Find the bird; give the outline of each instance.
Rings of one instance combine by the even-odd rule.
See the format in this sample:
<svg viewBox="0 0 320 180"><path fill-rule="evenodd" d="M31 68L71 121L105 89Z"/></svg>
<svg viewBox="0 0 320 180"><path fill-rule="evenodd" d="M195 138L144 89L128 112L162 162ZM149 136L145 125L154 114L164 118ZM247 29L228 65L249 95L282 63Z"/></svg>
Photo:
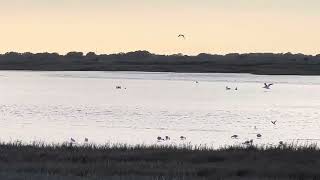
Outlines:
<svg viewBox="0 0 320 180"><path fill-rule="evenodd" d="M77 142L74 140L76 139L71 138L70 137L70 141L73 143Z"/></svg>
<svg viewBox="0 0 320 180"><path fill-rule="evenodd" d="M231 138L236 139L238 138L238 135L235 135L231 136Z"/></svg>
<svg viewBox="0 0 320 180"><path fill-rule="evenodd" d="M121 89L121 86L116 86L116 89Z"/></svg>
<svg viewBox="0 0 320 180"><path fill-rule="evenodd" d="M250 141L248 140L243 143L243 144L248 145L252 145L253 144L253 140L251 139Z"/></svg>
<svg viewBox="0 0 320 180"><path fill-rule="evenodd" d="M178 38L183 37L181 38L185 39L185 35L181 34L180 35L179 33Z"/></svg>
<svg viewBox="0 0 320 180"><path fill-rule="evenodd" d="M186 140L186 137L184 136L180 136L180 140Z"/></svg>
<svg viewBox="0 0 320 180"><path fill-rule="evenodd" d="M165 140L170 140L170 137L169 136L165 136Z"/></svg>
<svg viewBox="0 0 320 180"><path fill-rule="evenodd" d="M226 90L230 90L232 89L227 86L226 87Z"/></svg>
<svg viewBox="0 0 320 180"><path fill-rule="evenodd" d="M198 83L200 82L196 81L194 82Z"/></svg>
<svg viewBox="0 0 320 180"><path fill-rule="evenodd" d="M275 121L271 121L272 124L276 125L277 120Z"/></svg>
<svg viewBox="0 0 320 180"><path fill-rule="evenodd" d="M263 136L261 134L257 134L257 138L261 138Z"/></svg>
<svg viewBox="0 0 320 180"><path fill-rule="evenodd" d="M235 89L236 90L238 90L237 86Z"/></svg>
<svg viewBox="0 0 320 180"><path fill-rule="evenodd" d="M283 141L279 141L279 145L284 145Z"/></svg>
<svg viewBox="0 0 320 180"><path fill-rule="evenodd" d="M159 136L157 138L158 141L164 140L165 139L161 139L163 138Z"/></svg>
<svg viewBox="0 0 320 180"><path fill-rule="evenodd" d="M88 142L88 138L85 138L84 141L86 144Z"/></svg>
<svg viewBox="0 0 320 180"><path fill-rule="evenodd" d="M268 83L264 83L264 87L262 87L266 89L270 89L270 88L273 84L274 83L266 84Z"/></svg>

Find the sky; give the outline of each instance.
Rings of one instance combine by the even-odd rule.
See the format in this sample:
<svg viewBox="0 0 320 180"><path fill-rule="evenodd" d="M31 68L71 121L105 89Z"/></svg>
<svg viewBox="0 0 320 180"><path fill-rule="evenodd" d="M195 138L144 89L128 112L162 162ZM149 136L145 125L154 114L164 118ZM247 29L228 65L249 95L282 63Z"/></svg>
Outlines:
<svg viewBox="0 0 320 180"><path fill-rule="evenodd" d="M56 52L64 54L70 51L94 52L107 54L140 50L146 50L159 54L171 54L180 53L194 55L201 53L221 54L234 53L266 52L281 53L288 52L310 54L320 54L320 0L315 0L0 0L0 54L11 51L22 52ZM187 39L177 38L178 34L184 34Z"/></svg>

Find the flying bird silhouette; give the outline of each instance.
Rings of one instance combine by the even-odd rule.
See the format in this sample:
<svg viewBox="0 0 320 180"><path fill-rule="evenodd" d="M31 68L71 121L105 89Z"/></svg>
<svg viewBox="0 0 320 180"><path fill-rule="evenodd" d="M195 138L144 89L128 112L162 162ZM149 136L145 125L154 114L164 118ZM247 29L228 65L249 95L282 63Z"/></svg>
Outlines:
<svg viewBox="0 0 320 180"><path fill-rule="evenodd" d="M276 125L277 120L275 121L271 121L272 124Z"/></svg>
<svg viewBox="0 0 320 180"><path fill-rule="evenodd" d="M181 34L180 35L179 33L178 38L183 37L181 38L185 39L185 35Z"/></svg>
<svg viewBox="0 0 320 180"><path fill-rule="evenodd" d="M273 84L274 83L266 84L268 83L264 83L264 87L262 87L266 89L270 89L270 88Z"/></svg>

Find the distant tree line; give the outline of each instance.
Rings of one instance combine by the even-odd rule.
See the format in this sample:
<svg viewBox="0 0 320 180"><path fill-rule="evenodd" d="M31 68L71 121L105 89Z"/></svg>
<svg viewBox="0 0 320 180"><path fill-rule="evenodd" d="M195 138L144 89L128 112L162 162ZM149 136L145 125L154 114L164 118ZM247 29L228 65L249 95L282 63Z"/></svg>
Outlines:
<svg viewBox="0 0 320 180"><path fill-rule="evenodd" d="M136 51L134 52L111 54L104 54L98 55L93 52L85 54L81 52L70 52L65 55L60 55L57 53L25 53L9 52L4 54L0 54L0 70L30 70L53 71L130 71L185 72L189 72L206 73L210 72L217 73L242 73L265 74L277 74L316 75L320 75L320 55L310 55L286 53L275 54L271 53L255 53L241 54L235 53L223 55L208 54L202 53L196 56L189 56L180 54L170 55L161 55L153 54L147 51Z"/></svg>

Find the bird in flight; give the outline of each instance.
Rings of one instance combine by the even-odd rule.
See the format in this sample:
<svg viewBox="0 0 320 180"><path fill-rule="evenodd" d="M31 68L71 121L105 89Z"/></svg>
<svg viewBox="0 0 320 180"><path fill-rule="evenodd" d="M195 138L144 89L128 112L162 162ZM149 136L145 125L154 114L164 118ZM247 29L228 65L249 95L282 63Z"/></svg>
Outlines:
<svg viewBox="0 0 320 180"><path fill-rule="evenodd" d="M181 38L185 39L185 35L181 34L180 35L179 33L178 38L182 37Z"/></svg>
<svg viewBox="0 0 320 180"><path fill-rule="evenodd" d="M272 124L276 125L276 122L278 121L271 121Z"/></svg>
<svg viewBox="0 0 320 180"><path fill-rule="evenodd" d="M273 84L274 83L266 84L268 83L264 83L264 87L262 87L266 89L270 89L270 88Z"/></svg>

